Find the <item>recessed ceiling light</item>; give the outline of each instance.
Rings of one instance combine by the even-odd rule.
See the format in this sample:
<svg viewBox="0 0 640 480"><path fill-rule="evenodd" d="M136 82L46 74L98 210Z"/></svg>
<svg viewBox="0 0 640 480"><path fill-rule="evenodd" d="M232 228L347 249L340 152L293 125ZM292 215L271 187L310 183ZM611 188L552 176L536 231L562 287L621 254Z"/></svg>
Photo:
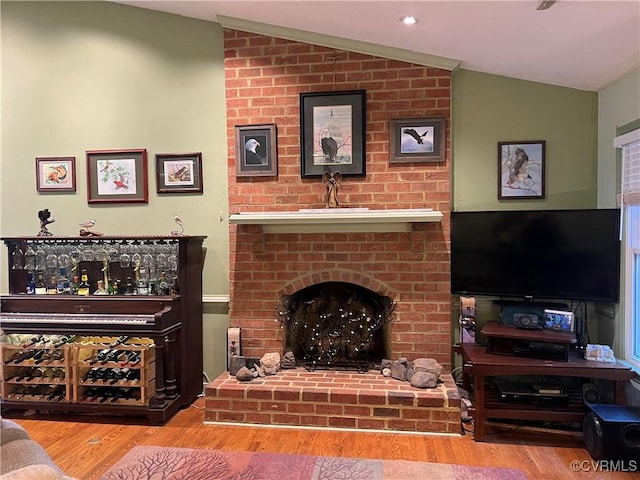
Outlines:
<svg viewBox="0 0 640 480"><path fill-rule="evenodd" d="M400 18L400 21L406 25L413 25L417 23L418 23L418 19L412 16L405 16Z"/></svg>

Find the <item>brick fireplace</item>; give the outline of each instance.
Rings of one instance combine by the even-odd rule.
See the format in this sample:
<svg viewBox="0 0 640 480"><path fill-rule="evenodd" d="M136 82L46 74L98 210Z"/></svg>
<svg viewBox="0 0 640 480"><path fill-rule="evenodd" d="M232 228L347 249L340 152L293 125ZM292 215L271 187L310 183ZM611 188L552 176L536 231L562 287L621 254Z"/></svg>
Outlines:
<svg viewBox="0 0 640 480"><path fill-rule="evenodd" d="M366 177L345 177L339 194L341 207L380 209L433 209L443 213L442 221L430 223L414 223L410 232L342 232L333 230L329 233L264 233L259 225L230 225L230 327L241 327L241 355L256 357L283 349L283 331L275 318L275 308L281 298L322 282L345 282L361 286L393 300L396 304L393 321L388 328L391 359L429 357L438 360L448 372L451 362L451 314L449 242L450 181L450 71L227 29L224 33L229 195L230 213L294 211L324 207L325 190L320 178L301 178L299 93L356 90L366 90ZM390 119L446 117L446 160L442 163L389 164L389 131ZM277 124L278 175L274 177L236 177L234 127L238 125L270 124Z"/></svg>

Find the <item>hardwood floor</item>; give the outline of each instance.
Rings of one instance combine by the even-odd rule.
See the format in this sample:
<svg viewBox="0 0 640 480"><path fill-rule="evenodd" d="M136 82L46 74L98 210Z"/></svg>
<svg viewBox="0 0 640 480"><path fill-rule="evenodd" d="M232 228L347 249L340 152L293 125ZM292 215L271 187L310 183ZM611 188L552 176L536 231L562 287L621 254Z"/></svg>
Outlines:
<svg viewBox="0 0 640 480"><path fill-rule="evenodd" d="M30 435L44 447L54 460L67 474L83 480L97 479L134 445L150 445L229 450L275 452L367 458L395 459L481 466L508 467L523 470L530 480L577 479L622 480L636 478L637 473L580 471L574 473L569 465L576 460L593 469L592 459L583 446L581 437L518 430L487 435L487 442L474 442L471 435L457 436L408 434L239 426L204 425L204 399L200 398L190 407L178 412L164 427L133 424L133 420L126 417L104 417L98 419L76 415L25 416L22 412L6 412L5 417L16 421L29 431Z"/></svg>

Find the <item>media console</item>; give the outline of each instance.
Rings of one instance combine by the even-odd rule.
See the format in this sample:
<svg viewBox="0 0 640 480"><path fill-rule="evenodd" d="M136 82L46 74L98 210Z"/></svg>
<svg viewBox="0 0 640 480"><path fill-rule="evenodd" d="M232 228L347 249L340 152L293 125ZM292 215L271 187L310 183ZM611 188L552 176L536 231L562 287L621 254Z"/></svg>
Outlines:
<svg viewBox="0 0 640 480"><path fill-rule="evenodd" d="M582 395L570 396L567 402L550 403L508 402L500 401L493 385L488 381L491 377L515 375L535 375L577 377L588 379L603 379L615 382L614 401L618 404L625 404L624 383L634 377L634 371L619 362L611 363L584 360L572 351L566 361L559 361L489 353L486 347L470 342L463 342L454 346L454 351L461 355L463 362L463 387L472 394L474 406L470 411L475 423L474 440L485 441L486 420L494 418L499 419L540 420L563 422L581 422L588 411L582 400Z"/></svg>

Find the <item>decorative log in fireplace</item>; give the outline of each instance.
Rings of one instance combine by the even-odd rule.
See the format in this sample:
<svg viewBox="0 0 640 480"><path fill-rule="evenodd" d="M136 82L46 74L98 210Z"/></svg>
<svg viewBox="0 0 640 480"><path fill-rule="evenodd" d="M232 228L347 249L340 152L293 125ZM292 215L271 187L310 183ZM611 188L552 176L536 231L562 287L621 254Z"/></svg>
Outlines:
<svg viewBox="0 0 640 480"><path fill-rule="evenodd" d="M276 317L280 322L285 331L285 350L293 351L299 363L309 370L314 370L320 368L331 369L367 371L371 366L385 358L389 358L387 327L392 318L396 306L391 298L380 295L366 288L354 284L341 282L325 282L305 288L291 295L282 297L280 303L276 308Z"/></svg>

